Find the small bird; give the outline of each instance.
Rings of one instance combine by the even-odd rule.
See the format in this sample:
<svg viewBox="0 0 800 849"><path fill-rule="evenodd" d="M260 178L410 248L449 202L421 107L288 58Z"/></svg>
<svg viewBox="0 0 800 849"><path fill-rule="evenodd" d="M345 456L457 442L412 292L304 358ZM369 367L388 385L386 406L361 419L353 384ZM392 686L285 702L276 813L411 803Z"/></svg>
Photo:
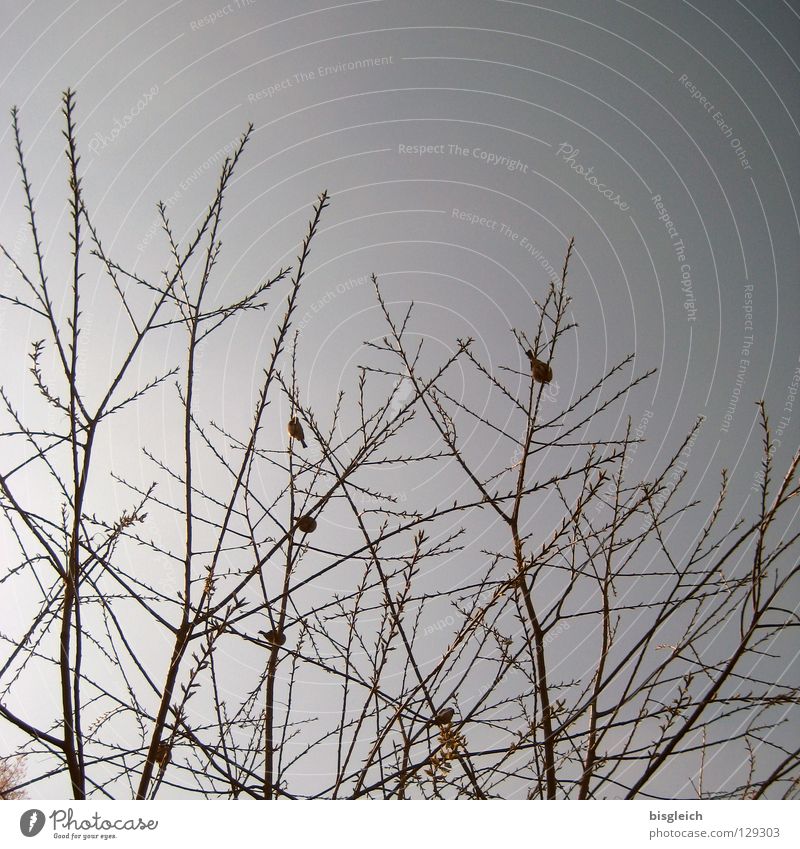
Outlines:
<svg viewBox="0 0 800 849"><path fill-rule="evenodd" d="M156 762L160 767L164 767L169 763L171 756L171 747L167 742L161 741L158 745L156 750L155 757Z"/></svg>
<svg viewBox="0 0 800 849"><path fill-rule="evenodd" d="M437 714L434 721L437 725L442 726L450 724L454 716L455 710L451 707L447 707L441 709Z"/></svg>
<svg viewBox="0 0 800 849"><path fill-rule="evenodd" d="M304 437L304 431L301 423L296 416L290 419L287 426L287 431L290 437L299 441L304 449L307 447Z"/></svg>
<svg viewBox="0 0 800 849"><path fill-rule="evenodd" d="M262 631L260 632L268 643L279 646L283 645L286 641L286 637L284 633L275 630L271 630L267 632Z"/></svg>
<svg viewBox="0 0 800 849"><path fill-rule="evenodd" d="M317 529L317 522L315 518L309 514L307 514L300 517L297 521L296 525L297 529L304 533L311 533Z"/></svg>
<svg viewBox="0 0 800 849"><path fill-rule="evenodd" d="M536 358L531 351L525 351L531 363L534 380L544 384L550 383L553 376L552 368L546 363Z"/></svg>

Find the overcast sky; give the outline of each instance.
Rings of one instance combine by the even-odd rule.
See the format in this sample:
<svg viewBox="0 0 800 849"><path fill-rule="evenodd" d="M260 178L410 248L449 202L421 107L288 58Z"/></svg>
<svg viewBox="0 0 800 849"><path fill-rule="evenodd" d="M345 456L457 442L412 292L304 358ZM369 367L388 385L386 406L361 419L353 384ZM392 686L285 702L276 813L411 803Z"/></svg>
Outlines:
<svg viewBox="0 0 800 849"><path fill-rule="evenodd" d="M297 320L307 339L300 351L302 392L313 408L326 405L340 385L352 386L362 340L382 332L368 275L376 272L392 301L424 304L414 329L443 355L459 337L473 336L485 357L519 362L508 329L531 317L531 297L541 298L573 234L577 243L569 280L579 332L555 364L555 393L571 399L629 351L636 353L636 371L659 368L658 376L619 405L609 426L647 417L647 444L636 454L639 478L666 459L698 416L706 418L692 453L691 488L704 498L716 488L720 468L731 469L733 514L752 508L761 437L754 402L764 397L778 438L777 465L784 463L799 442L800 404L793 402L800 379L800 222L798 216L800 3L651 0L542 3L501 0L370 0L326 4L315 0L247 0L27 3L3 1L0 38L0 106L17 105L46 225L55 225L64 211L60 91L76 88L85 196L103 226L105 247L141 273L154 271L165 260L154 204L164 199L180 232L187 232L210 198L219 163L250 121L256 129L227 202L219 285L235 293L294 258L314 198L325 188L332 198L313 256ZM265 349L270 339L269 312L262 324L251 322L219 362L219 407L257 384L262 364L251 352ZM26 250L11 136L7 124L0 131L0 234L22 257ZM119 318L88 309L90 339L105 336ZM28 329L11 325L6 305L0 308L0 329L7 339ZM17 380L14 364L3 358L0 383Z"/></svg>
<svg viewBox="0 0 800 849"><path fill-rule="evenodd" d="M622 353L635 350L641 368L659 366L660 378L633 398L624 414L651 410L649 459L701 414L708 417L697 450L710 467L729 466L745 498L756 462L755 400L765 397L777 422L798 366L798 168L797 3L555 3L380 0L335 4L280 2L78 3L62 6L4 3L1 62L3 103L19 105L40 193L59 190L59 92L76 87L87 195L107 228L106 240L122 257L144 271L153 253L156 199L166 199L177 222L187 227L206 201L221 154L251 120L257 128L229 208L225 237L230 285L293 256L299 230L318 191L327 187L333 199L303 306L319 347L307 351L311 393L345 371L373 303L362 277L376 271L392 294L429 302L427 331L448 347L458 335L474 335L489 350L508 344L507 329L560 265L568 236L578 240L572 278L575 312L582 329L573 358L557 363L558 389L568 392ZM0 168L3 233L17 234L19 197L7 128ZM797 441L798 414L786 410L785 450Z"/></svg>

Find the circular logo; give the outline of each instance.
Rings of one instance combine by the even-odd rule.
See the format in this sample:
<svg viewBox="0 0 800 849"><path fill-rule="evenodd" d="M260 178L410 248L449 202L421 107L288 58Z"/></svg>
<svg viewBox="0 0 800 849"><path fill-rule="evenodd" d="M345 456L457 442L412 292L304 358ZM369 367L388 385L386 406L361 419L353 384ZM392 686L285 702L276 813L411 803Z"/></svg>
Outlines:
<svg viewBox="0 0 800 849"><path fill-rule="evenodd" d="M35 809L31 809L24 812L20 818L20 829L22 834L27 837L33 837L39 834L43 829L45 822L45 815L41 810Z"/></svg>

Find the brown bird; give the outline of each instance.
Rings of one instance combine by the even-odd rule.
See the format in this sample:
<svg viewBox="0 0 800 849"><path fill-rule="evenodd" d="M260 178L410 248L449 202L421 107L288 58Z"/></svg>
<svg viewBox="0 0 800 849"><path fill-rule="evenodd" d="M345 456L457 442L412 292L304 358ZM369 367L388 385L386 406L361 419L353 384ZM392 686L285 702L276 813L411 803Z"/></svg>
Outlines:
<svg viewBox="0 0 800 849"><path fill-rule="evenodd" d="M286 637L284 633L275 630L271 630L267 632L262 631L260 632L268 643L279 646L283 645L286 641Z"/></svg>
<svg viewBox="0 0 800 849"><path fill-rule="evenodd" d="M437 714L434 721L437 725L441 726L450 724L454 716L455 710L451 707L447 707L441 709Z"/></svg>
<svg viewBox="0 0 800 849"><path fill-rule="evenodd" d="M300 517L297 521L296 525L297 529L304 533L311 533L317 529L317 523L314 517L309 514Z"/></svg>
<svg viewBox="0 0 800 849"><path fill-rule="evenodd" d="M290 437L299 441L304 449L307 447L304 437L304 431L301 423L297 417L292 417L289 421L287 427L287 431Z"/></svg>
<svg viewBox="0 0 800 849"><path fill-rule="evenodd" d="M525 351L531 363L532 371L534 380L544 384L551 382L553 376L552 369L548 364L536 358L531 351Z"/></svg>
<svg viewBox="0 0 800 849"><path fill-rule="evenodd" d="M160 741L156 749L155 758L156 762L160 767L164 767L169 763L171 756L171 746L166 742Z"/></svg>

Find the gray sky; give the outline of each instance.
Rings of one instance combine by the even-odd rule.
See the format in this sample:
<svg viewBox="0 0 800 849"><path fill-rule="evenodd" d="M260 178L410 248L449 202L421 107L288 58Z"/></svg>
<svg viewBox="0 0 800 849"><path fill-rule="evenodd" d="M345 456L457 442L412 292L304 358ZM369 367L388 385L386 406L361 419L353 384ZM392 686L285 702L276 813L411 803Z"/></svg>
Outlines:
<svg viewBox="0 0 800 849"><path fill-rule="evenodd" d="M311 393L337 380L370 324L371 290L358 279L376 271L392 295L430 302L428 331L447 347L457 335L472 335L493 349L561 261L567 237L578 239L572 278L575 314L583 329L571 358L558 364L559 391L570 392L622 354L635 349L640 367L659 366L661 376L620 415L652 409L648 459L673 442L699 413L707 416L700 446L713 467L729 465L745 494L753 472L755 400L763 396L777 419L798 364L797 85L797 10L787 3L557 3L548 8L521 2L363 2L332 5L242 1L238 3L76 3L63 7L7 4L2 42L2 100L19 105L39 192L58 190L59 92L69 84L77 89L86 192L107 227L108 244L143 271L151 261L155 200L165 198L178 225L188 225L208 196L221 152L251 120L257 128L228 207L226 284L232 287L293 256L297 233L318 190L328 187L333 199L306 293L307 324L321 343L308 356ZM16 233L19 194L11 155L0 158L3 233ZM737 388L744 337L746 285L752 285L752 354ZM787 451L798 438L796 414L784 434ZM488 220L485 226L456 218L453 210ZM585 178L595 176L617 203ZM408 151L415 146L435 146L423 156Z"/></svg>
<svg viewBox="0 0 800 849"><path fill-rule="evenodd" d="M312 203L324 187L333 197L314 251L298 319L307 339L299 354L305 399L316 409L326 408L339 386L352 387L362 340L383 332L367 275L378 273L390 301L421 303L416 329L440 355L451 349L457 337L474 336L483 354L510 363L519 358L508 329L534 319L529 299L541 296L572 235L577 239L570 281L578 333L554 365L559 398L576 396L626 353L636 352L636 371L658 367L658 376L616 408L608 428L651 413L634 472L641 478L667 458L699 415L707 417L693 450L690 490L708 498L724 465L732 471L731 515L754 506L751 488L760 459L755 401L764 398L780 442L775 459L782 466L798 444L800 409L790 394L800 381L800 224L798 220L800 5L796 2L659 2L655 0L533 3L513 0L367 0L339 3L273 1L14 3L3 1L0 71L3 110L17 103L46 232L64 218L60 92L76 88L85 191L109 250L142 273L156 271L166 255L156 225L155 202L165 200L178 230L185 233L209 200L220 159L251 120L257 128L227 200L219 285L233 294L293 259ZM218 352L219 388L204 401L219 403L223 426L231 402L256 385L271 336L268 318L244 323L236 344ZM9 131L0 129L0 233L21 255L20 193ZM90 310L89 338L111 345L116 320L99 303ZM29 330L12 324L6 304L0 308L4 344ZM473 386L461 385L463 396L478 409L487 402ZM6 360L0 382L13 385L20 373ZM140 422L143 438L158 438L158 423Z"/></svg>

